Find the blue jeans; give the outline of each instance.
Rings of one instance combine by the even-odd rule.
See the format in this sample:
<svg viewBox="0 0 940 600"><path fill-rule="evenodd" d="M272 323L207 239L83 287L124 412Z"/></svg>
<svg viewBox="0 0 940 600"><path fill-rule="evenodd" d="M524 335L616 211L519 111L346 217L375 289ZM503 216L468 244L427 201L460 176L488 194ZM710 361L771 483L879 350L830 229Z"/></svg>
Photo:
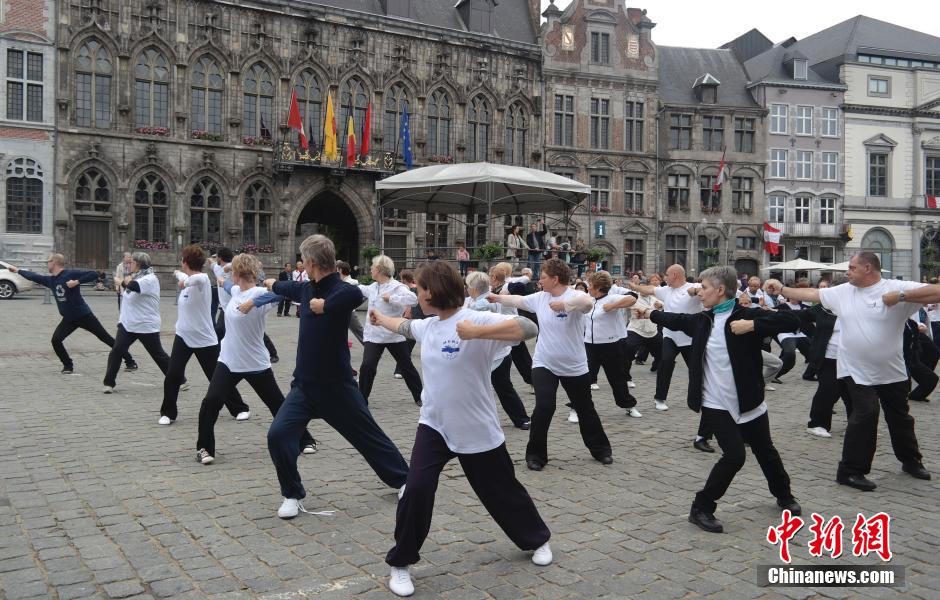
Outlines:
<svg viewBox="0 0 940 600"><path fill-rule="evenodd" d="M528 259L528 267L532 269L533 273L533 280L537 280L540 276L540 272L542 259L542 252L529 252Z"/></svg>

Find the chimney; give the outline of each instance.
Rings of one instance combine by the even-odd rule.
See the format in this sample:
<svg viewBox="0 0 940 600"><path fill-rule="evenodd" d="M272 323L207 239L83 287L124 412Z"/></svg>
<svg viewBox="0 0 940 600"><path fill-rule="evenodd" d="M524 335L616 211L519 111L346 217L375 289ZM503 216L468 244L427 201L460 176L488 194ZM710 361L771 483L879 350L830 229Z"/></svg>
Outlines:
<svg viewBox="0 0 940 600"><path fill-rule="evenodd" d="M536 37L539 37L541 29L541 0L528 0L529 15L532 27Z"/></svg>

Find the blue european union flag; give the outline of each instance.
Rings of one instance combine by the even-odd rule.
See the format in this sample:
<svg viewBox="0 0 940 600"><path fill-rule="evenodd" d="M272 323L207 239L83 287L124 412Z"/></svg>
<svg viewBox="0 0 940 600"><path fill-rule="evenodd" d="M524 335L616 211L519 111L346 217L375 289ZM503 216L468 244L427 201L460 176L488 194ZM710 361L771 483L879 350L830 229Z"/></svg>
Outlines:
<svg viewBox="0 0 940 600"><path fill-rule="evenodd" d="M412 168L413 160L411 145L411 143L408 108L405 104L401 120L399 136L402 141L403 145L402 155L407 169Z"/></svg>

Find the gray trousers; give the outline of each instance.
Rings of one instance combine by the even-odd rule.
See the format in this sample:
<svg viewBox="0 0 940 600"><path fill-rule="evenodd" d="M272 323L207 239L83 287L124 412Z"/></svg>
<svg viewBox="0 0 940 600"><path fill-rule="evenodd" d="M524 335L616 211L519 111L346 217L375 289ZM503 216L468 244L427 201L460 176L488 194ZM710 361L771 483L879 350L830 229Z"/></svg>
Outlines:
<svg viewBox="0 0 940 600"><path fill-rule="evenodd" d="M766 351L762 351L763 365L763 376L766 386L775 378L777 374L783 366L783 360L776 355Z"/></svg>

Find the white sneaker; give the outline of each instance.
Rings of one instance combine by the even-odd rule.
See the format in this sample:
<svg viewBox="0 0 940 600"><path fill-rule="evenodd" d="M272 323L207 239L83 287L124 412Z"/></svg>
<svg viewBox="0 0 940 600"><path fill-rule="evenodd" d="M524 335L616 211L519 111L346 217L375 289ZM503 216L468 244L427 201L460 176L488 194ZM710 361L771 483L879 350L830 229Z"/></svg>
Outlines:
<svg viewBox="0 0 940 600"><path fill-rule="evenodd" d="M305 445L302 450L302 453L306 455L315 454L317 451L317 445L315 442L310 444Z"/></svg>
<svg viewBox="0 0 940 600"><path fill-rule="evenodd" d="M600 388L598 384L597 383L593 383L590 385L590 389L593 390L599 390Z"/></svg>
<svg viewBox="0 0 940 600"><path fill-rule="evenodd" d="M536 549L532 556L532 562L537 565L542 566L546 566L552 563L553 559L553 555L548 542L544 544L537 549Z"/></svg>
<svg viewBox="0 0 940 600"><path fill-rule="evenodd" d="M249 419L250 417L250 411L245 411L238 413L235 418L236 421L244 421Z"/></svg>
<svg viewBox="0 0 940 600"><path fill-rule="evenodd" d="M180 392L184 392L189 390L190 389L190 385L187 381L187 383L182 383L179 389Z"/></svg>
<svg viewBox="0 0 940 600"><path fill-rule="evenodd" d="M397 373L395 373L394 376L395 379L403 379L403 377L401 374ZM412 589L413 591L413 587L412 585ZM410 582L410 577L409 580Z"/></svg>
<svg viewBox="0 0 940 600"><path fill-rule="evenodd" d="M113 394L115 389L114 386L109 386L105 385L101 391L105 394Z"/></svg>
<svg viewBox="0 0 940 600"><path fill-rule="evenodd" d="M410 574L406 568L391 567L391 572L389 582L389 589L398 596L404 597L411 596L415 590Z"/></svg>
<svg viewBox="0 0 940 600"><path fill-rule="evenodd" d="M628 389L629 388L635 388L636 386L636 384L631 380L627 382Z"/></svg>
<svg viewBox="0 0 940 600"><path fill-rule="evenodd" d="M204 465L210 464L214 462L214 458L207 450L200 448L197 452L196 457L196 461Z"/></svg>
<svg viewBox="0 0 940 600"><path fill-rule="evenodd" d="M397 494L398 498L398 500L401 500L404 494L406 484L402 484L404 485L399 489Z"/></svg>
<svg viewBox="0 0 940 600"><path fill-rule="evenodd" d="M579 419L576 411L572 409L569 413L567 420L569 422L574 423L578 423Z"/></svg>
<svg viewBox="0 0 940 600"><path fill-rule="evenodd" d="M530 385L529 386L529 391L530 395L535 395L536 392L535 391L534 386Z"/></svg>
<svg viewBox="0 0 940 600"><path fill-rule="evenodd" d="M816 427L807 428L807 433L816 436L824 438L830 438L832 437L829 431L822 427L818 426Z"/></svg>
<svg viewBox="0 0 940 600"><path fill-rule="evenodd" d="M654 399L655 405L655 409L661 411L665 411L669 409L669 408L666 402L660 400Z"/></svg>
<svg viewBox="0 0 940 600"><path fill-rule="evenodd" d="M173 421L167 416L161 416L159 420L158 419L158 424L166 426L170 425Z"/></svg>
<svg viewBox="0 0 940 600"><path fill-rule="evenodd" d="M302 502L300 500L291 498L284 498L282 503L277 512L278 517L282 519L291 519L297 516L303 508Z"/></svg>
<svg viewBox="0 0 940 600"><path fill-rule="evenodd" d="M765 391L776 391L776 388L770 385L765 385Z"/></svg>
<svg viewBox="0 0 940 600"><path fill-rule="evenodd" d="M630 408L627 413L630 417L637 418L642 418L642 414L635 408Z"/></svg>

